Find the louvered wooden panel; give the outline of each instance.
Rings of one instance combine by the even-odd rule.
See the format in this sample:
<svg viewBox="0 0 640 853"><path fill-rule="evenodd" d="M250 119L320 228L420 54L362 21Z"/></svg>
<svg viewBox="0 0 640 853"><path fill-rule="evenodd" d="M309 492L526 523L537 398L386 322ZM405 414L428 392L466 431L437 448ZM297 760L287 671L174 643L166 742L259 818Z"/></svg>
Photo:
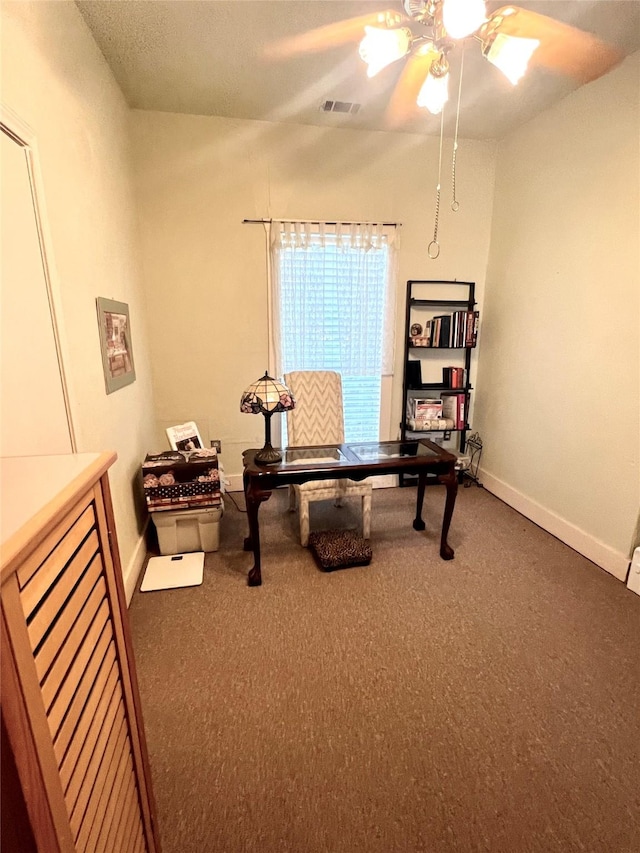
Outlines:
<svg viewBox="0 0 640 853"><path fill-rule="evenodd" d="M98 808L97 818L93 820L93 825L89 834L84 848L89 851L97 851L103 849L112 823L115 818L116 810L121 809L128 793L133 790L134 798L137 805L137 793L132 772L133 763L129 748L124 748L115 771L112 775L113 779L112 783L105 787ZM83 849L79 837L78 842L79 849Z"/></svg>
<svg viewBox="0 0 640 853"><path fill-rule="evenodd" d="M112 641L112 627L105 621L94 649L91 645L94 634L93 630L89 632L80 652L59 691L53 704L48 713L48 721L57 756L60 762L69 745L83 708L94 686L96 676L101 670L105 656L109 657L109 667L115 658L115 648ZM81 672L80 678L73 680L77 671ZM86 658L87 662L83 670L82 665ZM100 619L100 611L96 619Z"/></svg>
<svg viewBox="0 0 640 853"><path fill-rule="evenodd" d="M27 571L21 569L18 576L22 591L21 596L25 613L28 618L35 606L42 600L60 572L67 564L89 531L95 527L95 511L91 503L75 523L57 544L51 540L56 531L48 538L46 547L51 547L51 552L41 566L34 565L31 560Z"/></svg>
<svg viewBox="0 0 640 853"><path fill-rule="evenodd" d="M119 705L114 723L103 746L99 752L94 753L73 810L70 815L70 821L73 834L77 838L84 825L85 831L89 831L96 810L99 798L106 782L110 767L115 756L119 756L125 743L127 734L124 713Z"/></svg>
<svg viewBox="0 0 640 853"><path fill-rule="evenodd" d="M12 750L17 757L21 783L28 794L27 805L40 849L72 853L158 853L148 769L122 581L106 469L114 457L108 454L91 460L87 473L78 474L78 461L71 459L72 484L42 510L37 507L1 556L2 560L2 652L15 660L20 696L3 703L3 723L7 718ZM38 463L36 483L48 483ZM52 459L52 467L58 471L60 459Z"/></svg>
<svg viewBox="0 0 640 853"><path fill-rule="evenodd" d="M108 614L108 606L106 600L106 588L103 578L98 578L85 606L67 635L59 646L53 664L41 680L42 694L46 710L50 709L61 686L81 653L86 655L89 649L83 649L87 634L91 634L93 628L94 636L98 636ZM96 558L87 572L88 576L100 571L100 558ZM51 641L47 646L47 650L52 655L56 649L52 648L59 638L48 637ZM40 666L41 653L37 653L35 659L38 673L45 666Z"/></svg>
<svg viewBox="0 0 640 853"><path fill-rule="evenodd" d="M29 630L29 635L33 650L37 647L57 617L61 609L90 562L97 552L98 546L98 538L96 533L93 529L80 547L77 553L62 573L58 577L55 584L47 591L47 595L29 617L29 611L25 608ZM38 585L38 574L35 574L30 585ZM53 552L52 558L53 562L57 552ZM26 605L24 594L23 601Z"/></svg>
<svg viewBox="0 0 640 853"><path fill-rule="evenodd" d="M69 780L69 784L65 790L65 800L70 813L74 811L82 786L89 775L95 778L101 756L101 751L105 748L107 739L116 721L122 702L121 692L116 689L113 694L101 719L96 720L97 724L93 729L91 740L83 743L80 755L74 771Z"/></svg>
<svg viewBox="0 0 640 853"><path fill-rule="evenodd" d="M47 556L41 568L30 574L21 592L21 597L50 731L52 736L76 851L97 851L99 839L106 843L117 812L126 801L134 816L138 809L138 799L133 772L133 764L109 608L93 504L89 505L79 516L71 529Z"/></svg>
<svg viewBox="0 0 640 853"><path fill-rule="evenodd" d="M123 823L119 832L116 837L114 850L128 850L130 847L137 830L137 828L140 823L140 815L135 803L135 800L130 808L126 822Z"/></svg>
<svg viewBox="0 0 640 853"><path fill-rule="evenodd" d="M91 507L89 515L93 515L92 495L89 491L35 548L24 561L16 573L20 588L23 590L33 575L41 566L49 555L67 535L71 527L75 524L85 511L87 507ZM91 521L86 528L87 530L93 525Z"/></svg>
<svg viewBox="0 0 640 853"><path fill-rule="evenodd" d="M63 789L66 794L80 756L84 753L81 766L86 766L90 753L95 747L98 735L103 726L105 717L108 713L113 701L117 702L121 693L115 691L118 681L118 667L114 661L107 677L103 691L97 690L93 691L82 713L73 739L60 764L60 776Z"/></svg>
<svg viewBox="0 0 640 853"><path fill-rule="evenodd" d="M131 832L131 828L134 824L134 819L138 811L136 804L137 798L134 786L134 779L132 778L127 781L127 787L121 798L121 807L120 814L116 813L115 818L109 830L105 843L105 851L121 849L118 846L123 838L128 838L127 829Z"/></svg>
<svg viewBox="0 0 640 853"><path fill-rule="evenodd" d="M143 853L144 849L144 840L143 835L142 826L143 825L139 824L134 848L134 853Z"/></svg>
<svg viewBox="0 0 640 853"><path fill-rule="evenodd" d="M106 844L121 811L130 789L135 787L133 780L133 764L130 752L123 751L115 780L109 796L104 805L102 823L96 821L88 840L87 845L88 849L97 851L107 849Z"/></svg>
<svg viewBox="0 0 640 853"><path fill-rule="evenodd" d="M73 638L74 645L76 636L84 635L82 630L83 626L78 627L76 622L81 611L84 619L93 618L98 607L104 597L104 587L94 589L102 568L100 559L97 555L80 582L77 591L69 601L60 616L43 641L36 658L36 666L38 676L42 684L52 663L67 640L68 636ZM57 680L56 675L52 674L53 681Z"/></svg>

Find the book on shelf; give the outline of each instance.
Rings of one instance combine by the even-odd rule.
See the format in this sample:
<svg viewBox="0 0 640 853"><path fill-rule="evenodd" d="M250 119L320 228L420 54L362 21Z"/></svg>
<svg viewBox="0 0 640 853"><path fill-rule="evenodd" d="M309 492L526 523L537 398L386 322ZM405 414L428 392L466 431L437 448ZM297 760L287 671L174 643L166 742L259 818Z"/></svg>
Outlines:
<svg viewBox="0 0 640 853"><path fill-rule="evenodd" d="M450 346L457 347L459 344L462 320L461 312L455 312L452 316L450 342Z"/></svg>
<svg viewBox="0 0 640 853"><path fill-rule="evenodd" d="M451 347L451 337L452 315L443 315L441 319L439 343L439 346L444 347Z"/></svg>
<svg viewBox="0 0 640 853"><path fill-rule="evenodd" d="M421 335L412 335L410 339L411 343L414 347L455 348L473 347L476 345L479 317L479 311L460 310L452 314L436 315L426 322Z"/></svg>
<svg viewBox="0 0 640 853"><path fill-rule="evenodd" d="M474 347L476 346L479 321L479 311L468 311L467 313L465 335L465 341L464 346L469 347Z"/></svg>
<svg viewBox="0 0 640 853"><path fill-rule="evenodd" d="M466 371L463 367L451 366L442 368L443 384L446 388L464 388L466 384Z"/></svg>
<svg viewBox="0 0 640 853"><path fill-rule="evenodd" d="M458 311L451 314L437 315L425 322L423 331L419 334L412 334L409 339L411 346L416 347L451 348L464 348L468 346L475 346L475 338L477 330L477 312ZM467 336L469 336L471 343L467 343Z"/></svg>
<svg viewBox="0 0 640 853"><path fill-rule="evenodd" d="M430 333L429 338L430 342L430 346L434 347L438 345L437 341L438 339L440 318L438 316L434 316L431 321L429 329Z"/></svg>
<svg viewBox="0 0 640 853"><path fill-rule="evenodd" d="M455 429L464 429L465 425L466 405L466 393L449 393L443 392L441 399L442 401L442 417L452 419L455 423Z"/></svg>
<svg viewBox="0 0 640 853"><path fill-rule="evenodd" d="M408 390L421 390L422 385L421 361L417 359L409 359L406 366L406 381Z"/></svg>

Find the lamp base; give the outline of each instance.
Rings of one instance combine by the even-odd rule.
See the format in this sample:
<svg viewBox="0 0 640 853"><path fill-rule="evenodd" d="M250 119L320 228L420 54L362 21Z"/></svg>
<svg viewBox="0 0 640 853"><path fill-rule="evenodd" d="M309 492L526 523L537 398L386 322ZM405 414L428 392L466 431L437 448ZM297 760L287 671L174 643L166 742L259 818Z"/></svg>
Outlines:
<svg viewBox="0 0 640 853"><path fill-rule="evenodd" d="M263 465L276 464L282 460L282 456L280 452L276 450L268 443L259 451L255 455L254 460L256 464Z"/></svg>

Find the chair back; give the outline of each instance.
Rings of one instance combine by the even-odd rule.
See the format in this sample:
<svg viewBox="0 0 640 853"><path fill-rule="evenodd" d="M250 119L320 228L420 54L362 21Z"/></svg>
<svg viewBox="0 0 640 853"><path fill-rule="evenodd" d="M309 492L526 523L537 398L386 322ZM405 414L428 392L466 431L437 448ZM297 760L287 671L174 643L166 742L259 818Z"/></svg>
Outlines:
<svg viewBox="0 0 640 853"><path fill-rule="evenodd" d="M295 371L284 375L284 382L291 392L296 402L296 408L287 412L288 445L293 447L298 446L332 444L344 443L344 420L341 375L333 371Z"/></svg>

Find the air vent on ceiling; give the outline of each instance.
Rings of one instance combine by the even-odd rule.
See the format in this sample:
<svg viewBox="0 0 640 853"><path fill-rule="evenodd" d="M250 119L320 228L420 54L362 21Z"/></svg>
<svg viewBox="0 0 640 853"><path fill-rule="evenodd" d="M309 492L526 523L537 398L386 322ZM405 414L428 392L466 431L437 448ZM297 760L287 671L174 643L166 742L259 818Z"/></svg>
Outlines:
<svg viewBox="0 0 640 853"><path fill-rule="evenodd" d="M321 110L325 112L333 112L347 114L354 114L358 113L361 107L361 104L336 100L327 100L321 104Z"/></svg>

